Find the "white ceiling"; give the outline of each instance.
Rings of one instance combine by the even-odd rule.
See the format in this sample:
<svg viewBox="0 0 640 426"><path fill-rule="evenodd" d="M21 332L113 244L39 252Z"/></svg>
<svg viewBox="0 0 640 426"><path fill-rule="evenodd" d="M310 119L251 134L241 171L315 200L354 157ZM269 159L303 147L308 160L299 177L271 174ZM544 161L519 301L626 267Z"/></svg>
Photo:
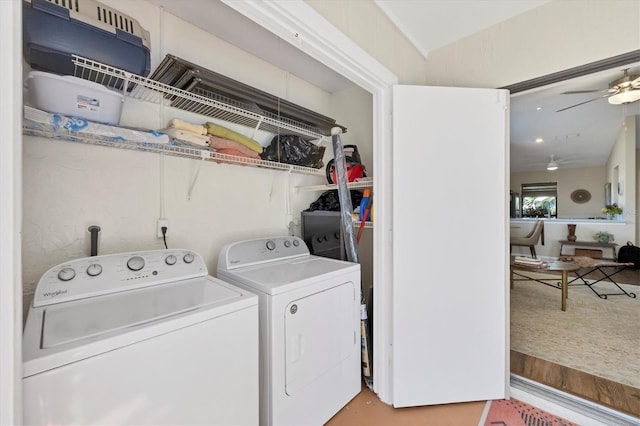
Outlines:
<svg viewBox="0 0 640 426"><path fill-rule="evenodd" d="M640 74L640 62L600 72L521 93L511 95L510 121L511 137L510 141L511 155L511 172L545 170L550 160L549 156L553 155L561 168L600 166L605 165L612 147L622 128L622 122L628 115L640 115L640 102L622 105L612 105L606 100L607 93L561 94L568 91L585 90L608 89L609 83L623 77L623 68L629 68L629 74ZM597 100L559 112L557 110L597 98ZM544 142L536 143L535 138L543 138Z"/></svg>
<svg viewBox="0 0 640 426"><path fill-rule="evenodd" d="M620 68L557 84L550 88L513 95L511 106L511 171L544 170L551 154L560 163L560 167L579 167L605 164L624 116L632 114L640 114L640 102L628 105L611 105L604 99L556 113L558 109L590 99L601 94L557 95L565 91L608 88L610 82L622 76ZM406 37L424 54L539 6L550 0L373 0ZM218 1L204 0L177 1L173 0L148 0L153 3L230 43L307 81L331 93L354 84ZM635 74L640 74L640 63L632 67ZM545 142L537 144L533 141L538 137L543 137ZM544 108L539 111L535 110L539 106Z"/></svg>
<svg viewBox="0 0 640 426"><path fill-rule="evenodd" d="M430 51L439 48L541 5L551 0L403 0L373 0L397 27L415 46L426 57Z"/></svg>

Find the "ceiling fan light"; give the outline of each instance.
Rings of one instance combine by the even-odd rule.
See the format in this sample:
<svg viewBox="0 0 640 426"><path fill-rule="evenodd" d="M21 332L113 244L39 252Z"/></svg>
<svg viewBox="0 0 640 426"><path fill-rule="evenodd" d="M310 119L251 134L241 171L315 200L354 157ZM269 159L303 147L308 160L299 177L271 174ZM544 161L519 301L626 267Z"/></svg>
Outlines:
<svg viewBox="0 0 640 426"><path fill-rule="evenodd" d="M634 102L640 100L640 90L628 89L630 90L624 90L619 93L608 98L608 102L615 105L624 104Z"/></svg>
<svg viewBox="0 0 640 426"><path fill-rule="evenodd" d="M557 170L558 168L558 164L556 162L552 161L547 166L547 170L552 171Z"/></svg>

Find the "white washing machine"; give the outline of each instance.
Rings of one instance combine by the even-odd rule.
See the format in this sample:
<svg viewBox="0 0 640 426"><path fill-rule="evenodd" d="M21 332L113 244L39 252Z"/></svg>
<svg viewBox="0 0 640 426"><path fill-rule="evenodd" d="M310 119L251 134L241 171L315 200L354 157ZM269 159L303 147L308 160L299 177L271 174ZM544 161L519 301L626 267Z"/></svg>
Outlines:
<svg viewBox="0 0 640 426"><path fill-rule="evenodd" d="M219 258L217 274L219 278L257 294L259 298L260 318L260 425L323 425L361 390L360 300L360 264L311 255L302 239L295 237L275 237L237 242L223 247Z"/></svg>
<svg viewBox="0 0 640 426"><path fill-rule="evenodd" d="M23 349L23 415L25 424L196 424L241 425L258 424L258 299L256 295L210 276L202 257L188 250L155 250L151 251L94 256L64 263L47 271L39 282L24 330Z"/></svg>

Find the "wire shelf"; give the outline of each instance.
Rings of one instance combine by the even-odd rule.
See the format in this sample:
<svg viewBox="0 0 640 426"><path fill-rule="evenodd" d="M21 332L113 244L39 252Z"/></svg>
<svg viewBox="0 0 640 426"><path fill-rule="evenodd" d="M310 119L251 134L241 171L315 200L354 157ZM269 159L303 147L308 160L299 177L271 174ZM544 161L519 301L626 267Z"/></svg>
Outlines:
<svg viewBox="0 0 640 426"><path fill-rule="evenodd" d="M325 176L325 170L269 161L242 157L219 153L203 148L186 145L173 141L169 143L159 143L128 141L117 138L96 135L89 133L58 129L51 125L37 122L24 118L23 123L23 134L57 140L62 140L72 142L155 153L162 153L179 157L224 163L272 169L317 176Z"/></svg>
<svg viewBox="0 0 640 426"><path fill-rule="evenodd" d="M369 221L366 221L365 224L364 228L367 229L373 229L374 227L373 222ZM354 227L358 228L360 227L362 222L358 220L354 220L353 223Z"/></svg>
<svg viewBox="0 0 640 426"><path fill-rule="evenodd" d="M321 185L298 186L296 190L305 192L310 191L324 191L328 190L337 189L337 184L323 184ZM361 178L356 181L348 183L348 188L352 189L356 189L369 188L373 187L373 178Z"/></svg>
<svg viewBox="0 0 640 426"><path fill-rule="evenodd" d="M257 112L249 110L247 105L205 90L199 90L195 92L189 92L104 64L76 55L71 55L75 68L75 76L87 80L123 91L125 97L156 103L166 102L171 106L183 110L273 133L288 133L318 140L324 137L317 128L290 119L266 112Z"/></svg>

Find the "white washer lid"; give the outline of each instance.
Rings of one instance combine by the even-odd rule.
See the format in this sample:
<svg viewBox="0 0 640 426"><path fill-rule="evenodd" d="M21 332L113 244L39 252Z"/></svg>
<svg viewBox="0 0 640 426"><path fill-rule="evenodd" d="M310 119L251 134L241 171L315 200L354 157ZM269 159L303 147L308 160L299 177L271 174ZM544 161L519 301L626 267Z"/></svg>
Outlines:
<svg viewBox="0 0 640 426"><path fill-rule="evenodd" d="M23 339L23 378L40 372L162 335L205 321L255 306L257 307L258 299L256 295L213 277L205 276L155 286L41 307L31 307L24 330Z"/></svg>
<svg viewBox="0 0 640 426"><path fill-rule="evenodd" d="M311 255L304 257L266 263L228 271L218 270L218 274L220 278L228 277L246 285L255 290L272 295L278 294L297 289L305 285L311 280L328 279L346 273L359 270L360 265L355 263L317 256Z"/></svg>
<svg viewBox="0 0 640 426"><path fill-rule="evenodd" d="M133 291L83 300L72 304L53 305L45 310L43 323L42 348L49 348L92 337L197 309L204 306L231 300L240 297L241 293L225 287L211 285L207 280L197 279L181 285L160 286L139 291Z"/></svg>

